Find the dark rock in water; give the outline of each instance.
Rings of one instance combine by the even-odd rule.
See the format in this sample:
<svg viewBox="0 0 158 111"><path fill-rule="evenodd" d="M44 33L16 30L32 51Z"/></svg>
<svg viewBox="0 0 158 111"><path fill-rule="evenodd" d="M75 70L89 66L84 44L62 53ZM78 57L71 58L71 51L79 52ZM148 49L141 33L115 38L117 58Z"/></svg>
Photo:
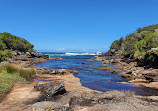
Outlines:
<svg viewBox="0 0 158 111"><path fill-rule="evenodd" d="M64 82L62 81L54 81L52 82L43 84L35 85L34 88L36 91L41 91L42 93L43 94L48 96L51 97L55 95L58 95L66 93L65 86Z"/></svg>
<svg viewBox="0 0 158 111"><path fill-rule="evenodd" d="M81 64L87 64L88 65L93 64L95 63L84 62Z"/></svg>
<svg viewBox="0 0 158 111"><path fill-rule="evenodd" d="M105 64L103 64L99 66L103 67L107 67L109 65Z"/></svg>
<svg viewBox="0 0 158 111"><path fill-rule="evenodd" d="M106 71L110 71L112 69L108 67L103 67L105 68L100 68L97 70Z"/></svg>
<svg viewBox="0 0 158 111"><path fill-rule="evenodd" d="M110 71L112 74L116 74L119 73L120 70L116 69L118 70L115 69L113 69Z"/></svg>

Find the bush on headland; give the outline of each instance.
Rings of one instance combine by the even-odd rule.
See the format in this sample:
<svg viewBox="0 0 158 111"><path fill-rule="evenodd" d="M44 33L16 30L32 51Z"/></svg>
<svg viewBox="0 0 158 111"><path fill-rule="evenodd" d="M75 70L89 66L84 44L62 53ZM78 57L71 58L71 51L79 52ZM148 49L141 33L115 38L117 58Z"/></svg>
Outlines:
<svg viewBox="0 0 158 111"><path fill-rule="evenodd" d="M12 57L12 52L15 51L20 52L25 52L23 53L28 52L34 51L33 50L34 45L31 44L26 40L22 38L18 37L6 32L2 32L4 33L0 33L0 61L6 60L8 57Z"/></svg>
<svg viewBox="0 0 158 111"><path fill-rule="evenodd" d="M122 36L119 40L115 40L110 47L109 51L106 53L104 54L107 55L124 55L122 56L138 60L139 61L143 60L147 53L147 52L153 48L157 48L158 46L158 24L154 25L153 25L142 28L138 28L136 32L129 34L125 37L123 38Z"/></svg>

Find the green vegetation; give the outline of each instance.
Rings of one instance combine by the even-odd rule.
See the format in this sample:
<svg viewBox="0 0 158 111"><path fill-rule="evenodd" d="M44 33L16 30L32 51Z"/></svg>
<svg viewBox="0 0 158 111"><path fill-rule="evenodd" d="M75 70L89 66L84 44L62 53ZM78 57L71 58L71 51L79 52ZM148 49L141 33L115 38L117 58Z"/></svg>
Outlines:
<svg viewBox="0 0 158 111"><path fill-rule="evenodd" d="M21 82L30 81L33 77L35 72L34 69L31 69L27 68L27 69L11 64L6 64L4 65L0 65L0 101L6 93L7 92L10 90L15 82ZM22 53L26 54L26 52L32 52L34 46L31 44L26 40L22 38L18 37L6 32L2 32L4 33L0 33L0 62L6 60L7 58L11 58L15 53L20 52L24 52Z"/></svg>
<svg viewBox="0 0 158 111"><path fill-rule="evenodd" d="M6 60L8 57L12 57L12 51L26 52L30 52L32 51L34 46L31 44L26 40L22 38L18 37L6 32L2 32L4 33L0 33L0 61Z"/></svg>
<svg viewBox="0 0 158 111"><path fill-rule="evenodd" d="M32 79L30 78L33 78L35 73L34 69L20 69L19 71L19 75L24 78L28 81Z"/></svg>
<svg viewBox="0 0 158 111"><path fill-rule="evenodd" d="M107 52L109 53L121 55L125 55L123 56L137 59L141 60L142 59L143 59L146 54L147 51L151 50L151 48L155 48L158 47L158 32L155 32L155 29L158 29L158 24L154 25L153 25L142 28L138 28L136 33L133 33L128 35L124 38L121 37L120 40L118 40L114 41L110 47L110 50Z"/></svg>
<svg viewBox="0 0 158 111"><path fill-rule="evenodd" d="M12 87L15 82L23 82L30 81L33 77L35 73L34 69L30 68L24 69L26 68L21 68L21 67L11 64L7 64L5 65L1 65L0 68L0 102L4 96Z"/></svg>

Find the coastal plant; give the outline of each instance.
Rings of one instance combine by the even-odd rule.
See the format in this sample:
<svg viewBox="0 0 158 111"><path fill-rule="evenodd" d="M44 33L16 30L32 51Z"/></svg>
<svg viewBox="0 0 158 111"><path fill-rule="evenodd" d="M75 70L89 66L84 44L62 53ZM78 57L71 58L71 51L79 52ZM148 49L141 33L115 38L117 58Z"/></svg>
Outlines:
<svg viewBox="0 0 158 111"><path fill-rule="evenodd" d="M0 64L0 72L1 74L4 69L4 66Z"/></svg>
<svg viewBox="0 0 158 111"><path fill-rule="evenodd" d="M147 26L141 29L141 31L149 31L154 32L156 28L157 30L158 28L158 24L153 25Z"/></svg>
<svg viewBox="0 0 158 111"><path fill-rule="evenodd" d="M138 41L143 39L142 35L139 33L135 33L134 36L137 40L138 38Z"/></svg>
<svg viewBox="0 0 158 111"><path fill-rule="evenodd" d="M143 31L139 33L141 34L140 35L144 38L148 35L152 33L151 31Z"/></svg>
<svg viewBox="0 0 158 111"><path fill-rule="evenodd" d="M0 50L0 62L6 60L7 58L4 52L5 51Z"/></svg>
<svg viewBox="0 0 158 111"><path fill-rule="evenodd" d="M158 46L158 32L154 29L158 29L158 24L154 24L156 25L146 26L148 27L139 28L138 27L137 32L131 33L127 35L127 36L123 38L122 36L120 39L121 40L115 40L110 47L110 50L106 53L109 54L118 55L122 55L122 56L134 59L139 59L143 60L145 56L147 51L151 50L151 48L157 48ZM106 55L105 53L104 55Z"/></svg>
<svg viewBox="0 0 158 111"><path fill-rule="evenodd" d="M146 53L147 52L140 52L138 49L134 54L134 58L137 59L141 60L142 59L143 59Z"/></svg>
<svg viewBox="0 0 158 111"><path fill-rule="evenodd" d="M6 32L2 32L4 33L0 33L0 50L8 49L11 50L16 50L22 52L32 51L34 46L34 45L31 44L26 40L22 38L18 37Z"/></svg>
<svg viewBox="0 0 158 111"><path fill-rule="evenodd" d="M7 63L9 64L5 64L4 66L8 74L9 73L18 73L19 69L19 67L14 64L13 64Z"/></svg>
<svg viewBox="0 0 158 111"><path fill-rule="evenodd" d="M5 50L7 48L5 44L1 41L0 42L0 50Z"/></svg>
<svg viewBox="0 0 158 111"><path fill-rule="evenodd" d="M23 68L19 70L19 75L24 78L28 81L29 81L34 77L35 71L33 68L29 69L25 69Z"/></svg>
<svg viewBox="0 0 158 111"><path fill-rule="evenodd" d="M24 68L17 66L18 65L7 63L9 64L2 65L1 63L0 68L0 103L1 101L9 90L11 89L14 83L19 82L24 82L29 81L34 77L35 71L33 68Z"/></svg>
<svg viewBox="0 0 158 111"><path fill-rule="evenodd" d="M26 80L26 79L20 76L7 73L0 73L0 102L1 102L3 98L4 98L6 94L12 87L15 82L25 82Z"/></svg>
<svg viewBox="0 0 158 111"><path fill-rule="evenodd" d="M12 51L10 50L5 50L4 53L7 58L11 58L12 56Z"/></svg>

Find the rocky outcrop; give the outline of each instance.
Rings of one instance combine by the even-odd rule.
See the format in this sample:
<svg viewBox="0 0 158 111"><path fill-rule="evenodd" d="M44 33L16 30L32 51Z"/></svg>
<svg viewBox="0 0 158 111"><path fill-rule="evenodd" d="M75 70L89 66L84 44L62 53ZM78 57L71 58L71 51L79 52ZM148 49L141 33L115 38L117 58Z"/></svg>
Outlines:
<svg viewBox="0 0 158 111"><path fill-rule="evenodd" d="M57 75L64 75L70 73L77 74L78 72L73 70L63 69L57 69L43 68L36 68L37 73L40 74L44 74Z"/></svg>
<svg viewBox="0 0 158 111"><path fill-rule="evenodd" d="M139 61L138 60L138 65L141 66L145 66L147 68L158 68L158 61L157 63L158 59L158 52L152 51L148 51L145 56L143 60Z"/></svg>
<svg viewBox="0 0 158 111"><path fill-rule="evenodd" d="M158 82L158 71L154 71L151 69L147 69L143 67L141 67L137 64L139 64L135 59L123 58L122 59L118 58L120 56L105 56L103 57L99 57L95 59L92 60L94 60L102 62L102 68L98 68L101 70L105 71L109 71L114 74L121 73L122 73L122 77L127 79L131 83L145 83L154 82ZM115 69L111 69L107 67L107 64L112 64L115 63L119 64L119 67ZM156 65L157 63L156 61L152 61L155 62ZM151 59L150 62L151 64ZM154 60L156 60L155 58ZM116 62L113 62L114 61Z"/></svg>
<svg viewBox="0 0 158 111"><path fill-rule="evenodd" d="M101 64L106 64L119 63L121 59L122 58L120 58L117 56L103 56L105 57L100 57L93 59L90 60L93 61L99 61L103 63Z"/></svg>
<svg viewBox="0 0 158 111"><path fill-rule="evenodd" d="M31 52L30 54L30 58L31 57L44 58L44 59L49 58L49 56L42 53Z"/></svg>
<svg viewBox="0 0 158 111"><path fill-rule="evenodd" d="M44 99L47 100L51 100L53 97L54 96L66 93L65 85L63 81L52 81L48 83L35 85L34 88L36 91L40 91L42 94L43 97L44 95Z"/></svg>
<svg viewBox="0 0 158 111"><path fill-rule="evenodd" d="M158 72L154 71L143 71L142 74L146 79L147 80L150 82L158 82Z"/></svg>
<svg viewBox="0 0 158 111"><path fill-rule="evenodd" d="M29 111L33 110L31 109L37 110L44 111L48 109L50 110L61 111L99 111L97 110L104 111L125 111L133 109L135 111L141 111L139 110L148 111L150 108L150 111L156 111L157 107L157 102L151 100L147 98L146 99L142 98L143 99L137 98L135 97L132 92L111 91L103 93L89 92L76 92L78 91L74 92L67 93L67 95L64 95L57 100L56 101L44 101L38 102L32 105L29 109ZM99 107L95 108L96 104ZM64 103L63 101L64 99Z"/></svg>

